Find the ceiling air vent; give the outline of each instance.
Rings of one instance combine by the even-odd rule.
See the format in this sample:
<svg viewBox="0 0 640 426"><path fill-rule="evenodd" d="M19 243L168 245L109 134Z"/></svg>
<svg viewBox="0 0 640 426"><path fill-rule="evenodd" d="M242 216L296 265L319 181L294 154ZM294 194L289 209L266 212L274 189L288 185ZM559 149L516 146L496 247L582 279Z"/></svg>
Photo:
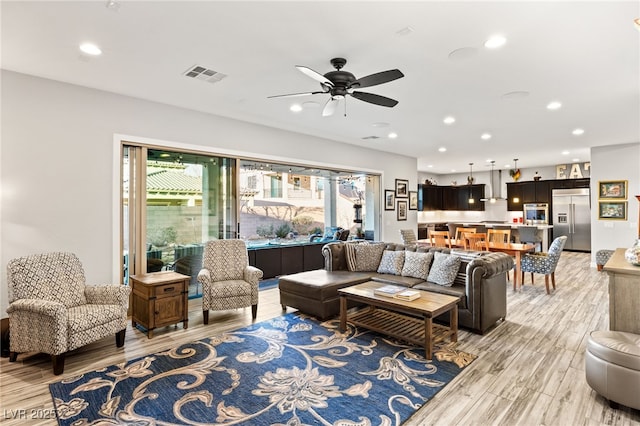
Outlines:
<svg viewBox="0 0 640 426"><path fill-rule="evenodd" d="M205 81L211 83L215 83L221 80L227 76L211 69L196 65L187 70L184 74L185 76L196 79Z"/></svg>
<svg viewBox="0 0 640 426"><path fill-rule="evenodd" d="M372 140L379 139L379 136L371 135L372 136L367 136L361 138L364 140Z"/></svg>

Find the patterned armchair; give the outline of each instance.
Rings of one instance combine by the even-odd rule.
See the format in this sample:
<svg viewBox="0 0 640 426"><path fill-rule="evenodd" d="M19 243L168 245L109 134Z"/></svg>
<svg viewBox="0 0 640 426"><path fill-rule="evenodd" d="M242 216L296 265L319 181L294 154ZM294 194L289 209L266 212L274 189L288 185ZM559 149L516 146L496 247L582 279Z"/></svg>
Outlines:
<svg viewBox="0 0 640 426"><path fill-rule="evenodd" d="M74 349L101 339L110 334L115 333L117 347L123 347L127 320L127 310L130 288L122 285L105 285L89 286L85 284L85 277L81 262L75 254L55 252L28 256L11 260L7 267L9 302L8 306L10 337L10 362L16 362L18 353L29 352L40 352L52 355L54 375L63 374L65 353Z"/></svg>
<svg viewBox="0 0 640 426"><path fill-rule="evenodd" d="M555 280L555 270L559 260L562 251L565 245L567 238L565 235L554 239L547 253L542 252L530 254L525 254L521 259L522 282L524 285L524 275L526 271L531 273L532 284L534 284L534 273L545 274L545 283L547 295L550 293L549 284L549 277L551 277L552 284L554 291L556 287Z"/></svg>
<svg viewBox="0 0 640 426"><path fill-rule="evenodd" d="M264 273L259 269L249 265L247 250L244 241L235 239L230 240L214 240L206 243L203 256L203 269L199 272L197 279L202 285L202 304L204 325L209 323L209 310L225 310L251 306L253 320L257 316L258 293L258 283Z"/></svg>

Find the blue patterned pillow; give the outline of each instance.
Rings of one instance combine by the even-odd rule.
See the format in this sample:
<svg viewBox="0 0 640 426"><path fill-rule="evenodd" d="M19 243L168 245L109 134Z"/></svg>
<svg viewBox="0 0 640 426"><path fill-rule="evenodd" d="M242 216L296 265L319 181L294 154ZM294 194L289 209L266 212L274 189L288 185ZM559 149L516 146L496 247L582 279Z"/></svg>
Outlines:
<svg viewBox="0 0 640 426"><path fill-rule="evenodd" d="M405 251L402 250L398 251L384 250L380 263L377 270L378 273L384 273L396 275L401 275L401 274L405 260Z"/></svg>
<svg viewBox="0 0 640 426"><path fill-rule="evenodd" d="M428 276L428 281L444 286L452 286L458 273L461 263L460 257L452 255L435 252L434 260Z"/></svg>
<svg viewBox="0 0 640 426"><path fill-rule="evenodd" d="M406 253L401 275L404 276L419 278L426 280L428 279L429 272L431 263L433 259L433 253L415 252L407 251Z"/></svg>

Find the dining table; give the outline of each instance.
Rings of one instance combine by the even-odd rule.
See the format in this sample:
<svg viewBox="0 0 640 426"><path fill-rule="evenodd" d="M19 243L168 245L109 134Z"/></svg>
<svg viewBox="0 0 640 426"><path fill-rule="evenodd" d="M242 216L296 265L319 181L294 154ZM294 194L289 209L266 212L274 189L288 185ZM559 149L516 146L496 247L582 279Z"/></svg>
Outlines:
<svg viewBox="0 0 640 426"><path fill-rule="evenodd" d="M534 252L536 247L535 244L529 243L507 243L489 242L489 251L496 252L502 252L515 257L515 265L513 283L513 289L515 292L518 288L518 284L522 287L522 283L519 283L521 279L521 257L523 253Z"/></svg>

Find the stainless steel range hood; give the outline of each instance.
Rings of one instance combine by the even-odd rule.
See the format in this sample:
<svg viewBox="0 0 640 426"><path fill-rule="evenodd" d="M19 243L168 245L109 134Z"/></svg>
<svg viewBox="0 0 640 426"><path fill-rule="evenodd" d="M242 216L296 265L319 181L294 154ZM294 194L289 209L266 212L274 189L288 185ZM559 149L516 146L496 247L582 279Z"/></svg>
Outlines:
<svg viewBox="0 0 640 426"><path fill-rule="evenodd" d="M504 200L500 196L496 197L494 193L494 184L493 186L494 178L494 169L495 161L491 161L490 181L489 186L489 198L483 198L479 201L495 203L498 200ZM498 188L501 189L501 177L502 171L498 169Z"/></svg>

